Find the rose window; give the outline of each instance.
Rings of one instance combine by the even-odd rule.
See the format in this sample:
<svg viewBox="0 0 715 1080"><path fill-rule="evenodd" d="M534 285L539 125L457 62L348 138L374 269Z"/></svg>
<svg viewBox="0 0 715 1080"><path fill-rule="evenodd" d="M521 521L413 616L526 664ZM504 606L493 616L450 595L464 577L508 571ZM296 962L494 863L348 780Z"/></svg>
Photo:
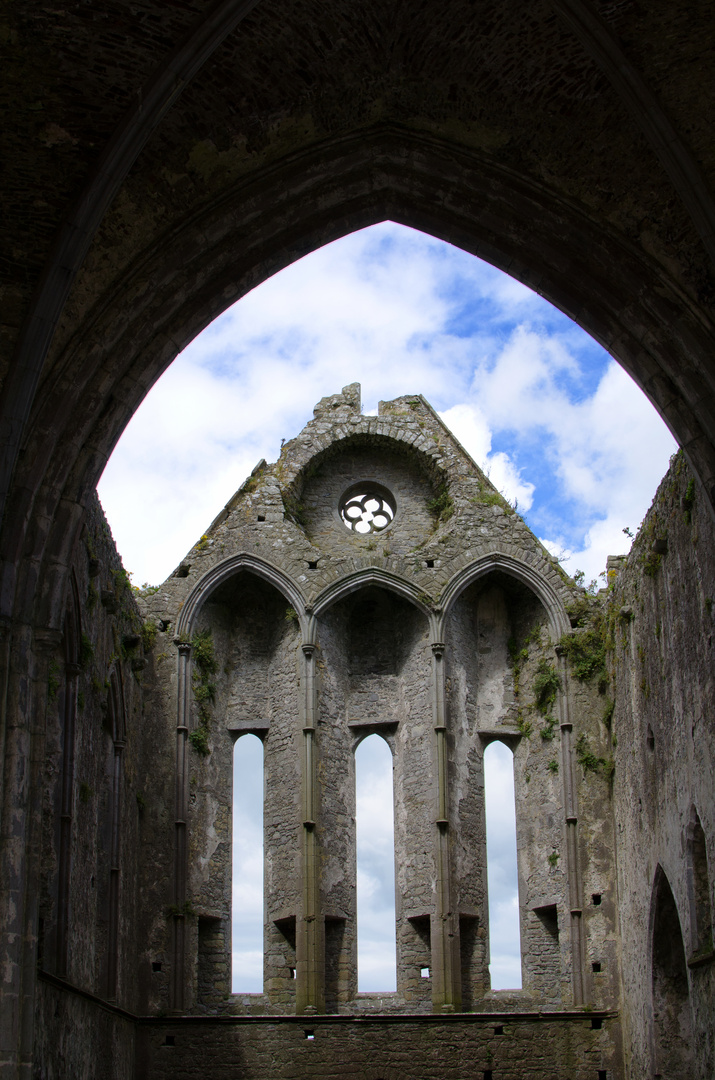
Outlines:
<svg viewBox="0 0 715 1080"><path fill-rule="evenodd" d="M360 484L352 487L344 495L340 504L340 516L346 527L352 531L363 535L382 531L389 526L394 517L396 507L394 498L388 490L376 484Z"/></svg>

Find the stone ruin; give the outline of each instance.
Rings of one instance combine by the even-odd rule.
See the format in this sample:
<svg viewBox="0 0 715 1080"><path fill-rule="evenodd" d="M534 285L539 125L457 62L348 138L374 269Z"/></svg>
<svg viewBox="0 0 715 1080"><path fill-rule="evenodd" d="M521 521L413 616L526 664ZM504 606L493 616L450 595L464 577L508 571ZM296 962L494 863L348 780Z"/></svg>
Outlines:
<svg viewBox="0 0 715 1080"><path fill-rule="evenodd" d="M262 460L163 586L138 593L130 587L97 504L74 573L61 656L51 671L42 848L37 1075L169 1077L252 1077L299 1076L615 1080L639 1062L653 1061L655 1074L674 1080L710 1076L713 1062L712 880L707 851L712 822L711 772L695 764L712 763L712 554L695 485L681 456L676 457L628 557L609 559L607 587L593 597L570 579L419 394L380 403L378 416L362 416L359 384L318 402L312 419L271 466ZM390 744L394 766L397 992L357 993L354 749L376 731ZM264 988L261 994L231 994L232 766L234 742L248 732L263 740L265 777ZM494 740L513 751L523 986L515 991L490 989L483 757ZM112 1062L105 1072L93 1072L88 1049Z"/></svg>

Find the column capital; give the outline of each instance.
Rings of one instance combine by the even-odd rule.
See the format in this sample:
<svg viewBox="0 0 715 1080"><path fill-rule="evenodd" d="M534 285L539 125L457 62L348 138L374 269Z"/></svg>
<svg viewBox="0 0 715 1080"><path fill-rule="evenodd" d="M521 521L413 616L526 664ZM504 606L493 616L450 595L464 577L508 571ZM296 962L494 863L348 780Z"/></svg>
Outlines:
<svg viewBox="0 0 715 1080"><path fill-rule="evenodd" d="M436 657L441 658L444 654L446 647L445 643L440 641L436 641L431 643L431 648L433 653Z"/></svg>

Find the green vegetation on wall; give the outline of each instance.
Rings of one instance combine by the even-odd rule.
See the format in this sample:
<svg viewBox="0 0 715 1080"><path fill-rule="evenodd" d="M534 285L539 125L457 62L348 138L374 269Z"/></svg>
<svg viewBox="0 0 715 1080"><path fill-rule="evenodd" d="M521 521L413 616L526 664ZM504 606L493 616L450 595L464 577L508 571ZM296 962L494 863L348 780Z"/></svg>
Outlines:
<svg viewBox="0 0 715 1080"><path fill-rule="evenodd" d="M189 740L192 746L202 757L210 753L208 738L212 716L211 707L215 700L216 686L211 677L217 672L218 666L211 629L196 632L191 640L193 669L192 674L192 687L197 706L199 721L197 727L189 734Z"/></svg>

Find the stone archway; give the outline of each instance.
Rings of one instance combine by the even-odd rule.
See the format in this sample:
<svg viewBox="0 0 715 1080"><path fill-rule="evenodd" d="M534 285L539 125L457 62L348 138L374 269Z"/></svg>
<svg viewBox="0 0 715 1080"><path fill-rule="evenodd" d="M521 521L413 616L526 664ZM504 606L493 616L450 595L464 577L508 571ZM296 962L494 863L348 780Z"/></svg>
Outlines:
<svg viewBox="0 0 715 1080"><path fill-rule="evenodd" d="M695 1059L693 1049L689 985L681 927L675 900L665 872L659 866L654 885L651 921L653 1030L652 1035L653 1076L665 1080L694 1075Z"/></svg>
<svg viewBox="0 0 715 1080"><path fill-rule="evenodd" d="M581 0L464 4L382 6L286 1L168 5L146 0L126 18L103 1L62 13L18 0L8 14L8 92L15 104L8 134L2 324L4 395L1 405L8 497L2 531L3 703L12 722L3 727L5 774L1 873L12 885L12 918L2 927L11 1048L2 1045L3 1063L31 1062L33 951L31 808L42 781L33 765L43 736L37 728L46 680L41 634L60 627L71 562L89 494L115 441L148 388L181 347L223 308L264 278L311 249L363 225L388 218L425 230L484 257L544 294L604 344L644 388L682 444L712 503L715 480L715 437L712 302L712 140L703 103L713 68L704 45L711 29L707 6L596 7ZM74 212L88 200L94 208L87 218Z"/></svg>

